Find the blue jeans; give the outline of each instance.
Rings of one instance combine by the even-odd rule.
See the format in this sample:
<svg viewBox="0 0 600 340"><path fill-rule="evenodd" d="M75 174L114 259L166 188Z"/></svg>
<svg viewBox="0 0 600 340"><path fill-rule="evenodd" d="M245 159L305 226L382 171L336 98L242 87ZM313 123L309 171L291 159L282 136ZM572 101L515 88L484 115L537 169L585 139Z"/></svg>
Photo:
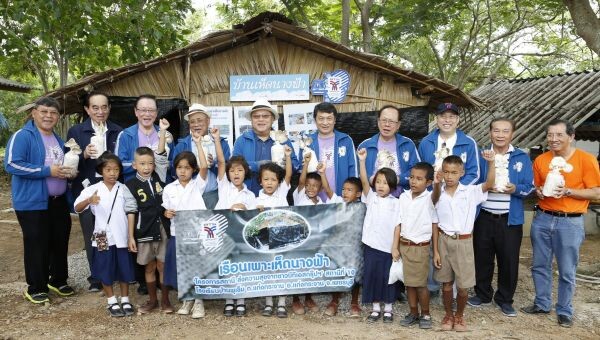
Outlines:
<svg viewBox="0 0 600 340"><path fill-rule="evenodd" d="M553 255L555 255L559 273L558 284L558 294L556 308L557 315L573 316L573 307L571 302L575 288L575 275L579 257L579 249L585 237L584 226L584 217L559 217L537 211L532 223L531 232L531 239L533 250L533 260L532 273L536 294L534 304L545 311L550 311L552 300L551 296L552 290L552 265Z"/></svg>

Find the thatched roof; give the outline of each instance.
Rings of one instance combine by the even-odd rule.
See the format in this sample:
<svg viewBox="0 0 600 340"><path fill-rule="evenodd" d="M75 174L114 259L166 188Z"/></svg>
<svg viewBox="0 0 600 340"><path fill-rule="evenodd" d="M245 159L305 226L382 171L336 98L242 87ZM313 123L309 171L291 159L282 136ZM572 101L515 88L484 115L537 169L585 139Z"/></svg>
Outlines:
<svg viewBox="0 0 600 340"><path fill-rule="evenodd" d="M172 63L171 72L177 72L181 78L185 71L186 62L191 64L196 60L207 58L224 51L251 44L265 38L274 37L287 43L333 58L362 69L367 69L394 77L394 82L409 84L415 94L423 98L429 98L429 105L433 107L439 103L451 101L466 107L482 105L477 99L468 95L461 90L436 78L395 66L380 56L356 51L320 35L315 34L295 25L287 18L277 13L265 12L232 29L214 32L183 48L154 59L90 75L74 83L46 94L63 101L67 113L73 113L70 107L82 108L77 99L84 93L92 89L106 86L118 80L151 70L158 66ZM188 98L185 94L189 95L189 86L181 82L169 85L183 98ZM308 59L303 63L311 63Z"/></svg>
<svg viewBox="0 0 600 340"><path fill-rule="evenodd" d="M484 85L473 91L472 95L476 96L486 103L486 108L474 108L470 110L472 121L466 120L463 126L479 144L489 144L489 132L488 123L495 117L506 116L516 121L517 128L513 136L513 144L517 145L522 148L528 148L545 143L545 131L546 125L550 120L558 118L565 119L573 123L576 128L576 139L600 140L600 71L593 70L584 72L563 74L537 78L502 80Z"/></svg>
<svg viewBox="0 0 600 340"><path fill-rule="evenodd" d="M31 89L33 89L33 86L23 84L4 78L0 77L0 90L10 91L15 92L30 92Z"/></svg>

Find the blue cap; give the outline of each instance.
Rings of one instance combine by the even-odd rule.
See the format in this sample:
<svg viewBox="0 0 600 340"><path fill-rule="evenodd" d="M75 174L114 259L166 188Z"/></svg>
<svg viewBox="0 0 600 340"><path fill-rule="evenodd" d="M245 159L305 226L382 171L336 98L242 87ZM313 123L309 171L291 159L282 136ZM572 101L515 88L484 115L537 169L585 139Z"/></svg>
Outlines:
<svg viewBox="0 0 600 340"><path fill-rule="evenodd" d="M442 114L443 113L447 111L451 111L458 115L460 114L459 111L458 107L455 104L451 103L440 103L437 108L436 115Z"/></svg>

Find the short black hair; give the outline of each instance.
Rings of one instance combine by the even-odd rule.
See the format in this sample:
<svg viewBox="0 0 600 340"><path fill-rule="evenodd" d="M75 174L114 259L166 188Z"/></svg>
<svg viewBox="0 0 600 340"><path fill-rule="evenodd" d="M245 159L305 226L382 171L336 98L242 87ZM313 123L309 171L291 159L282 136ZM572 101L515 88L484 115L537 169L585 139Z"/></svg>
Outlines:
<svg viewBox="0 0 600 340"><path fill-rule="evenodd" d="M507 122L511 124L512 129L513 133L516 129L516 124L514 120L507 117L497 117L493 119L492 120L489 125L489 129L492 130L492 127L495 122L499 122L502 121Z"/></svg>
<svg viewBox="0 0 600 340"><path fill-rule="evenodd" d="M334 118L337 118L337 110L333 104L328 102L323 102L316 105L315 106L313 112L313 116L316 121L317 114L318 112L331 113L334 115Z"/></svg>
<svg viewBox="0 0 600 340"><path fill-rule="evenodd" d="M156 102L156 96L155 96L151 94L143 94L138 97L137 98L135 102L135 108L137 108L137 106L140 100L145 99L150 99Z"/></svg>
<svg viewBox="0 0 600 340"><path fill-rule="evenodd" d="M398 113L398 120L400 123L401 119L401 113L398 107L393 105L385 105L379 109L378 113L377 118L381 118L380 117L383 111L389 108L391 108L397 111Z"/></svg>
<svg viewBox="0 0 600 340"><path fill-rule="evenodd" d="M575 133L575 128L572 123L566 120L562 119L553 119L553 120L549 122L546 128L546 133L548 133L548 129L550 126L554 126L562 124L565 125L566 129L566 133L570 136L574 135Z"/></svg>
<svg viewBox="0 0 600 340"><path fill-rule="evenodd" d="M277 179L280 184L283 180L285 176L285 171L282 167L277 164L273 162L269 162L262 164L259 169L258 176L258 182L261 183L263 171L269 171L275 173Z"/></svg>
<svg viewBox="0 0 600 340"><path fill-rule="evenodd" d="M104 96L107 100L108 106L110 106L110 101L109 97L105 93L97 91L93 91L91 92L85 96L84 101L84 107L88 107L89 108L90 103L90 99L95 96Z"/></svg>
<svg viewBox="0 0 600 340"><path fill-rule="evenodd" d="M54 98L50 97L42 97L38 99L37 99L34 104L34 108L37 109L39 105L40 106L52 107L57 109L59 112L61 109L59 102Z"/></svg>
<svg viewBox="0 0 600 340"><path fill-rule="evenodd" d="M250 178L251 178L251 171L249 166L247 162L243 156L232 156L226 164L226 175L228 180L230 181L229 174L229 172L233 165L238 164L242 166L245 172L245 176L244 179L246 180Z"/></svg>
<svg viewBox="0 0 600 340"><path fill-rule="evenodd" d="M413 169L422 170L426 171L426 179L429 180L433 180L434 178L434 169L432 165L426 162L418 162L411 168Z"/></svg>
<svg viewBox="0 0 600 340"><path fill-rule="evenodd" d="M319 173L315 172L311 172L306 175L306 181L309 181L307 180L312 179L317 181L321 183L322 183L322 179Z"/></svg>
<svg viewBox="0 0 600 340"><path fill-rule="evenodd" d="M442 163L442 165L446 164L451 165L451 164L460 165L464 167L464 163L460 157L455 155L450 155L446 157L445 157Z"/></svg>
<svg viewBox="0 0 600 340"><path fill-rule="evenodd" d="M198 165L196 157L192 152L188 151L183 151L176 156L173 162L174 168L177 168L179 162L183 160L186 160L190 166L194 171L198 170Z"/></svg>
<svg viewBox="0 0 600 340"><path fill-rule="evenodd" d="M106 167L109 162L114 162L118 165L119 169L119 174L123 174L123 166L121 161L116 155L109 151L106 151L100 155L101 156L97 158L95 170L98 174L102 174L103 169Z"/></svg>
<svg viewBox="0 0 600 340"><path fill-rule="evenodd" d="M143 147L138 147L135 151L135 155L139 156L143 156L145 155L152 156L154 159L154 151L148 147L146 146L141 146Z"/></svg>
<svg viewBox="0 0 600 340"><path fill-rule="evenodd" d="M344 182L344 184L348 183L357 187L358 191L362 192L363 188L362 186L362 182L359 178L355 177L348 177Z"/></svg>
<svg viewBox="0 0 600 340"><path fill-rule="evenodd" d="M398 180L397 175L392 169L385 167L377 171L373 177L371 185L374 189L377 177L380 174L384 175L385 178L388 185L390 189L390 193L396 190L398 184Z"/></svg>

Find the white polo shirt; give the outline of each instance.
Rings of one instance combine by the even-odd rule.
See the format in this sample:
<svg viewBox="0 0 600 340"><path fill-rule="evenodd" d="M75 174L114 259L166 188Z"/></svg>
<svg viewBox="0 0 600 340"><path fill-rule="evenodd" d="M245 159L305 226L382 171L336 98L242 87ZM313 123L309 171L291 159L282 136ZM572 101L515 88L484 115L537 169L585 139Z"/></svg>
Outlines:
<svg viewBox="0 0 600 340"><path fill-rule="evenodd" d="M374 190L370 190L367 196L362 195L362 200L367 204L367 209L364 221L362 233L362 242L366 245L370 247L387 253L391 253L394 235L394 230L400 221L400 201L392 195L385 197L379 197Z"/></svg>
<svg viewBox="0 0 600 340"><path fill-rule="evenodd" d="M218 193L219 199L214 209L229 209L235 204L241 203L245 206L247 210L254 209L256 208L256 198L253 192L249 190L245 184L244 185L242 190L240 190L233 184L228 180L226 175L223 175L223 178L221 180L217 179L218 189Z"/></svg>
<svg viewBox="0 0 600 340"><path fill-rule="evenodd" d="M106 231L108 246L116 245L117 248L128 248L128 222L126 214L127 211L136 211L137 205L127 186L119 182L116 183L110 191L102 181L81 190L82 191L75 201L74 206L87 199L97 191L97 194L100 198L100 202L96 205L90 205L85 209L89 208L95 217L95 223L94 232ZM92 241L93 248L97 246L95 240ZM114 199L114 206L111 213L111 208L113 204ZM107 226L109 216L110 214L110 221Z"/></svg>
<svg viewBox="0 0 600 340"><path fill-rule="evenodd" d="M431 192L426 190L413 199L411 190L402 193L399 198L401 214L400 215L401 231L400 235L405 239L418 243L430 241L432 236L432 223L438 223L438 218L431 197Z"/></svg>
<svg viewBox="0 0 600 340"><path fill-rule="evenodd" d="M317 200L316 204L315 202L314 202L306 195L305 188L301 189L303 190L298 191L298 189L294 190L293 194L294 206L307 206L313 205L324 204L324 203L319 196L316 196Z"/></svg>
<svg viewBox="0 0 600 340"><path fill-rule="evenodd" d="M474 185L464 185L459 183L458 187L453 196L448 195L444 190L446 186L442 186L442 191L439 200L435 206L439 222L438 227L445 233L450 235L457 234L471 234L473 229L474 222L477 211L477 206L487 199L487 192L482 193L482 184Z"/></svg>
<svg viewBox="0 0 600 340"><path fill-rule="evenodd" d="M162 196L163 200L162 206L166 209L178 211L185 210L205 210L206 208L202 195L206 186L206 181L199 176L196 176L196 178L191 180L185 187L177 180L165 186ZM175 236L176 227L172 219L171 221L170 229L171 235Z"/></svg>
<svg viewBox="0 0 600 340"><path fill-rule="evenodd" d="M277 207L285 207L289 206L287 199L287 195L290 189L290 185L284 180L280 184L276 191L271 195L265 194L263 189L261 189L257 198L256 199L256 206L262 206L266 208Z"/></svg>

